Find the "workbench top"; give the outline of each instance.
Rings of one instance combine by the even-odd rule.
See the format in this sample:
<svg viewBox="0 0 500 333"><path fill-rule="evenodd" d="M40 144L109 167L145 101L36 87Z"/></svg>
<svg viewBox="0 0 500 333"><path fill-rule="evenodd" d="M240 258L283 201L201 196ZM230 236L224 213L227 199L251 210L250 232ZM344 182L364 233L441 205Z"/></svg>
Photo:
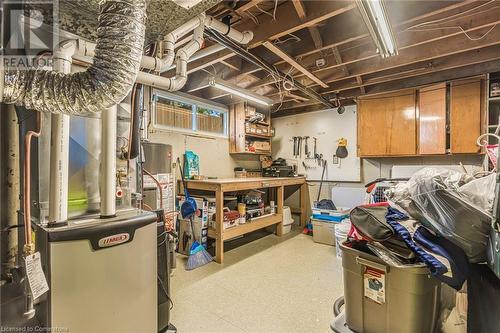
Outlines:
<svg viewBox="0 0 500 333"><path fill-rule="evenodd" d="M225 178L217 179L195 180L187 180L187 182L192 183L220 184L231 184L240 183L263 182L273 182L292 181L296 181L300 183L305 181L305 177L301 176L296 177L266 177L244 178Z"/></svg>

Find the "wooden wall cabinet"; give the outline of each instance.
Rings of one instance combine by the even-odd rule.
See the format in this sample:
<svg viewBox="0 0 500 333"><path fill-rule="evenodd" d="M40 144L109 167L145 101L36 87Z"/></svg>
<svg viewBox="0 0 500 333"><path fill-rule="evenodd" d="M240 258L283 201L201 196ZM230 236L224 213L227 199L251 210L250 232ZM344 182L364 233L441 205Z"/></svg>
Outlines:
<svg viewBox="0 0 500 333"><path fill-rule="evenodd" d="M485 114L485 95L484 78L480 77L454 81L448 84L444 82L414 90L404 90L389 94L362 97L358 99L358 157L366 157L416 156L471 153L478 153L482 151L476 144L476 139L484 131Z"/></svg>
<svg viewBox="0 0 500 333"><path fill-rule="evenodd" d="M446 83L439 84L419 89L419 99L418 97L419 113L418 121L419 127L419 153L422 155L446 154L446 132L447 94Z"/></svg>
<svg viewBox="0 0 500 333"><path fill-rule="evenodd" d="M474 79L455 81L451 83L450 90L450 149L451 153L478 153L480 148L476 143L477 138L482 133L483 125L482 127L483 119L482 114L484 95L483 96L482 81L478 78Z"/></svg>
<svg viewBox="0 0 500 333"><path fill-rule="evenodd" d="M254 107L249 105L245 102L230 105L229 114L229 129L230 151L231 154L246 154L267 155L271 155L271 141L272 137L271 132L271 121L270 113L262 110L258 110ZM265 121L260 121L251 123L248 121L255 112L263 113L266 117Z"/></svg>
<svg viewBox="0 0 500 333"><path fill-rule="evenodd" d="M377 156L403 156L416 154L416 106L415 102L416 96L415 90L409 90L387 95L376 97L359 98L358 103L358 156L364 157Z"/></svg>

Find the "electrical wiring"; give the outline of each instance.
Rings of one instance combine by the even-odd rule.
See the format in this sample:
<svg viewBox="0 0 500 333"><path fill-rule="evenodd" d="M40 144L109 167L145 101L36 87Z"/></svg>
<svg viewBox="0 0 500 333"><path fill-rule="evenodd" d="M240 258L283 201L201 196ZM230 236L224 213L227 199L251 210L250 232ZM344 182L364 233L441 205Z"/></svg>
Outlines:
<svg viewBox="0 0 500 333"><path fill-rule="evenodd" d="M410 30L414 28L426 25L428 25L445 21L449 20L453 18L463 16L463 15L471 12L488 5L496 1L497 0L491 0L487 2L467 10L447 17L439 19L423 22L409 27L404 30Z"/></svg>
<svg viewBox="0 0 500 333"><path fill-rule="evenodd" d="M289 34L290 37L284 40L280 40L278 37L273 43L275 45L277 45L285 43L291 40L298 42L302 41L302 39L297 36L293 34Z"/></svg>
<svg viewBox="0 0 500 333"><path fill-rule="evenodd" d="M497 25L497 23L495 23L491 28L482 35L479 37L474 37L470 36L468 32L460 26L453 26L441 27L422 29L413 29L409 31L413 31L418 32L427 31L439 30L448 29L457 29L461 31L468 39L472 41L476 41L484 39L489 33L493 31Z"/></svg>
<svg viewBox="0 0 500 333"><path fill-rule="evenodd" d="M260 8L258 4L255 4L255 6L258 10L267 15L268 15L273 18L274 21L276 21L276 15L278 4L278 0L275 0L275 4L274 7L273 12L272 14L266 11L261 8Z"/></svg>
<svg viewBox="0 0 500 333"><path fill-rule="evenodd" d="M234 42L225 36L217 32L210 29L205 30L205 35L210 39L215 42L225 46L230 50L234 52L247 61L248 61L263 69L272 75L275 80L288 80L284 73L278 70L276 67L265 62L258 57L244 49L238 44ZM314 91L297 82L294 82L295 88L301 91L305 94L322 104L330 108L333 107L331 103L320 95Z"/></svg>
<svg viewBox="0 0 500 333"><path fill-rule="evenodd" d="M484 39L497 25L496 22L489 30L479 37L473 37L462 27L458 25L454 26L442 26L430 27L426 28L426 26L431 26L440 23L444 22L445 23L450 21L456 17L462 17L466 14L476 10L482 7L494 2L496 0L491 0L491 1L457 14L440 19L431 21L423 22L409 27L404 30L407 31L418 32L429 31L447 29L457 29L461 31L468 39L472 41L476 41ZM474 14L480 14L491 10L500 7L500 6L495 6L484 11L476 13ZM416 28L422 28L420 29L414 29Z"/></svg>

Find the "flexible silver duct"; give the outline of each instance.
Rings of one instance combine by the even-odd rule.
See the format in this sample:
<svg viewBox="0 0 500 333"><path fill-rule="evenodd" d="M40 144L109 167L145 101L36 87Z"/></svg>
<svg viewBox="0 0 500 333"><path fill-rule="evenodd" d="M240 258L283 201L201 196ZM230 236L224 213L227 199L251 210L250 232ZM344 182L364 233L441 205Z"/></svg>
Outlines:
<svg viewBox="0 0 500 333"><path fill-rule="evenodd" d="M106 0L101 5L99 20L97 43L95 53L94 64L85 71L71 74L63 74L54 72L33 69L24 71L5 69L0 69L0 101L9 104L14 104L39 111L76 115L83 115L91 113L98 113L105 109L122 101L130 91L138 73L142 56L145 32L146 10L146 0Z"/></svg>

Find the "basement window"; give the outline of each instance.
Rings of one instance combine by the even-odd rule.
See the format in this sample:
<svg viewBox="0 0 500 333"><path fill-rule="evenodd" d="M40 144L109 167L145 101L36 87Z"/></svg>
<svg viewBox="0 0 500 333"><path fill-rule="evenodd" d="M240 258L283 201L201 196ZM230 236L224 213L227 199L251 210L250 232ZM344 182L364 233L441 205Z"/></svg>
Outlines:
<svg viewBox="0 0 500 333"><path fill-rule="evenodd" d="M176 93L176 94L160 91L155 91L153 95L153 100L154 128L161 130L166 130L221 137L228 137L228 109L220 105L211 104L199 99L195 99L184 94Z"/></svg>

